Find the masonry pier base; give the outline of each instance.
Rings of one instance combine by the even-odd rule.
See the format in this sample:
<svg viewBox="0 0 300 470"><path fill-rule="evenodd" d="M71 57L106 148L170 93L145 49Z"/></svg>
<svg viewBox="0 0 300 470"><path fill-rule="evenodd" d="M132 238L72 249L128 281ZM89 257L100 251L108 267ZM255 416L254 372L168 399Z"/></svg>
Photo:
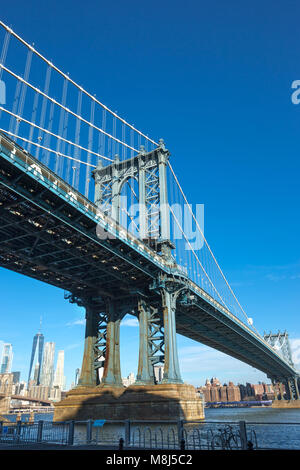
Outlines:
<svg viewBox="0 0 300 470"><path fill-rule="evenodd" d="M282 399L284 400L274 400L272 403L272 408L283 409L300 409L300 399L294 400L288 400Z"/></svg>
<svg viewBox="0 0 300 470"><path fill-rule="evenodd" d="M172 421L180 419L195 420L199 420L204 419L204 403L197 393L194 386L186 384L159 384L155 385L132 385L127 388L121 387L110 387L101 385L96 387L78 387L68 392L67 397L60 402L55 404L54 421L58 422L70 420L87 420L92 419L123 420L127 419L134 420L168 420Z"/></svg>

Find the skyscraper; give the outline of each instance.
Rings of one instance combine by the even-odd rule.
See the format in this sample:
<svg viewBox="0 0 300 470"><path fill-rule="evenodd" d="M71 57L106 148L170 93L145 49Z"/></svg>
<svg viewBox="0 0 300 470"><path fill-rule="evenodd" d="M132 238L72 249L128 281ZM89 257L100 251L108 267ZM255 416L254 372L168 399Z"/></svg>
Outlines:
<svg viewBox="0 0 300 470"><path fill-rule="evenodd" d="M28 385L31 379L35 380L37 386L38 385L40 384L40 378L42 361L44 341L44 335L39 332L34 336L33 341L31 357L29 370L28 381Z"/></svg>
<svg viewBox="0 0 300 470"><path fill-rule="evenodd" d="M78 382L80 375L80 370L78 367L75 372L75 386L79 385L78 384Z"/></svg>
<svg viewBox="0 0 300 470"><path fill-rule="evenodd" d="M0 373L9 373L11 372L12 362L13 356L12 345L8 343L4 343L2 351L1 364L0 369Z"/></svg>
<svg viewBox="0 0 300 470"><path fill-rule="evenodd" d="M46 386L51 387L53 383L54 375L54 357L55 343L53 342L46 342L45 345L44 349L42 366L41 371L40 384Z"/></svg>
<svg viewBox="0 0 300 470"><path fill-rule="evenodd" d="M65 387L64 367L64 350L59 350L58 353L57 363L54 377L53 386L59 387L62 391Z"/></svg>

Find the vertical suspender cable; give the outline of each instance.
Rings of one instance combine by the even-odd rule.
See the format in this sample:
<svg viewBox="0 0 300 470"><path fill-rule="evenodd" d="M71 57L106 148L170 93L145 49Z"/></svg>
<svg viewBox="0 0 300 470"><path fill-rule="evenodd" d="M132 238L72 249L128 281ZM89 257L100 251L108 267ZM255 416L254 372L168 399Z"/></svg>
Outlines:
<svg viewBox="0 0 300 470"><path fill-rule="evenodd" d="M90 171L89 166L86 166L85 187L85 193L84 191L85 197L87 197L88 199L90 180ZM92 151L93 145L93 127L89 126L88 137L88 149ZM95 103L93 100L91 103L90 120L92 124L94 123L95 109ZM91 154L92 153L88 152L87 157L87 163L91 164Z"/></svg>
<svg viewBox="0 0 300 470"><path fill-rule="evenodd" d="M41 112L40 121L40 127L44 128L45 124L46 113L47 107L47 99L43 95L42 102ZM45 79L44 92L44 93L48 94L50 84L51 74L51 70L52 70L50 66L48 66ZM39 141L43 140L44 135L43 137L42 131L39 130L38 137ZM36 158L39 158L39 147L37 147L36 156ZM44 158L45 153L41 154ZM50 123L50 118L49 120L49 125Z"/></svg>
<svg viewBox="0 0 300 470"><path fill-rule="evenodd" d="M1 64L5 65L7 55L10 38L11 37L10 32L6 31L5 36L2 47L1 56L0 58ZM0 85L4 90L4 99L5 97L6 86L4 82L2 83L0 83ZM2 79L3 70L1 67L0 70L0 82ZM0 111L0 119L2 115L2 111ZM1 104L6 104L4 103L3 103Z"/></svg>
<svg viewBox="0 0 300 470"><path fill-rule="evenodd" d="M26 97L27 87L24 82L23 84L22 82L20 97L18 109L17 114L21 116L23 115L24 106ZM28 51L26 63L24 76L24 80L28 81L31 66L32 58L32 51ZM19 126L19 122L17 121L15 125L15 129L14 133L18 135Z"/></svg>
<svg viewBox="0 0 300 470"><path fill-rule="evenodd" d="M75 188L77 188L79 183L79 175L75 175L76 171L79 173L77 170L78 166L75 162L72 166L72 175L70 181L73 187L75 184ZM76 118L75 135L75 143L79 145L80 138L81 124L81 120L80 120ZM82 91L80 90L78 94L77 107L77 114L79 115L81 114L82 102ZM79 161L81 152L79 148L77 146L74 151L74 158L78 159Z"/></svg>
<svg viewBox="0 0 300 470"><path fill-rule="evenodd" d="M55 168L54 172L61 176L61 161L62 157L59 156L59 152L62 151L61 147L62 143L58 138L56 145L57 156L56 157ZM58 131L58 135L62 135L63 134L64 126L65 110L61 107L60 114ZM66 104L68 81L65 79L63 83L62 96L62 105L65 106Z"/></svg>

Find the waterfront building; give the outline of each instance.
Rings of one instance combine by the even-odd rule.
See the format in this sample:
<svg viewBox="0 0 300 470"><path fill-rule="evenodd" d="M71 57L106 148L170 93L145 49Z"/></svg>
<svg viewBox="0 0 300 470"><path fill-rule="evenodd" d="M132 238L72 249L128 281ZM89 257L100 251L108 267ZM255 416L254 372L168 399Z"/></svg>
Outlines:
<svg viewBox="0 0 300 470"><path fill-rule="evenodd" d="M272 385L263 383L255 384L246 383L246 385L238 384L237 386L231 381L226 384L221 385L219 380L215 377L210 380L207 379L204 386L197 388L198 393L202 393L206 403L215 402L236 402L243 401L266 400L272 400L275 398L275 394ZM285 392L285 388L282 384L283 393Z"/></svg>
<svg viewBox="0 0 300 470"><path fill-rule="evenodd" d="M262 384L260 383L258 384L254 384L252 385L253 393L256 399L262 399L262 397L264 394L264 388Z"/></svg>
<svg viewBox="0 0 300 470"><path fill-rule="evenodd" d="M228 386L225 385L221 386L219 390L220 392L220 401L224 402L228 401L227 391L227 387Z"/></svg>
<svg viewBox="0 0 300 470"><path fill-rule="evenodd" d="M37 385L33 385L28 389L27 394L28 397L39 399L42 400L48 400L50 393L50 388L49 386Z"/></svg>
<svg viewBox="0 0 300 470"><path fill-rule="evenodd" d="M216 386L212 386L210 391L211 401L214 402L220 401L219 389L220 388Z"/></svg>
<svg viewBox="0 0 300 470"><path fill-rule="evenodd" d="M241 397L239 387L234 385L233 382L230 381L228 384L227 389L227 401L232 402L241 400Z"/></svg>
<svg viewBox="0 0 300 470"><path fill-rule="evenodd" d="M0 365L0 374L10 373L11 371L13 356L12 344L8 343L4 343L2 351L2 353Z"/></svg>
<svg viewBox="0 0 300 470"><path fill-rule="evenodd" d="M206 402L211 402L210 388L208 387L200 387L196 389L199 394L203 394L205 403Z"/></svg>
<svg viewBox="0 0 300 470"><path fill-rule="evenodd" d="M210 382L211 382L211 385L216 387L220 387L221 386L221 382L215 377L213 377Z"/></svg>

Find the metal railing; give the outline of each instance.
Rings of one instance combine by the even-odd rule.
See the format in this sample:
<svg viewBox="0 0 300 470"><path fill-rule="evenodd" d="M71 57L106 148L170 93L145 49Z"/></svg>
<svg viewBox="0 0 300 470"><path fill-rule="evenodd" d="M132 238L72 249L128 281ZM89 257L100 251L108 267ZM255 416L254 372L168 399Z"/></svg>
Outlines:
<svg viewBox="0 0 300 470"><path fill-rule="evenodd" d="M0 423L0 443L22 444L41 443L75 446L99 446L99 448L134 449L205 450L248 450L281 449L300 449L300 423L251 423L243 421L231 422L187 421L183 420L175 421L153 421L149 422L127 420L123 421L111 420L89 420L87 421L72 421L61 423L55 423L47 421L39 421L35 423Z"/></svg>
<svg viewBox="0 0 300 470"><path fill-rule="evenodd" d="M83 445L115 446L116 448L131 449L163 449L210 450L248 450L271 449L300 449L300 423L251 423L243 421L231 422L187 421L183 420L170 422L156 421L147 422L143 421L104 421L100 423L91 420L75 424L74 444Z"/></svg>
<svg viewBox="0 0 300 470"><path fill-rule="evenodd" d="M0 422L0 443L20 444L37 443L49 443L61 445L73 445L74 429L74 420L67 423L61 423L57 424L52 422L40 420L36 423L24 423L20 421L15 423Z"/></svg>
<svg viewBox="0 0 300 470"><path fill-rule="evenodd" d="M237 423L195 422L182 420L170 422L171 421L150 421L152 422L126 420L126 421L103 421L101 422L89 420L75 423L74 445L98 445L102 447L111 446L121 449L162 449L213 450L226 449L230 450L247 449L257 449L258 445L254 429L247 429L245 421Z"/></svg>

